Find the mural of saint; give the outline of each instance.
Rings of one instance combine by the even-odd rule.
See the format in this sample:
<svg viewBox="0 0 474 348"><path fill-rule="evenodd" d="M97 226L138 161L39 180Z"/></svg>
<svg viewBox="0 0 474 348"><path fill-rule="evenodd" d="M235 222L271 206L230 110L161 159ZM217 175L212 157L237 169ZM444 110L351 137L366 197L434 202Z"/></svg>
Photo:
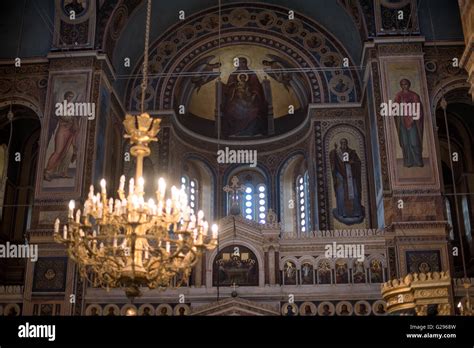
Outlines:
<svg viewBox="0 0 474 348"><path fill-rule="evenodd" d="M365 272L364 263L359 261L355 261L353 267L354 276L353 274L354 283L365 283Z"/></svg>
<svg viewBox="0 0 474 348"><path fill-rule="evenodd" d="M343 261L337 261L336 264L335 268L336 278L336 283L340 284L344 283L348 283L348 270L347 263Z"/></svg>
<svg viewBox="0 0 474 348"><path fill-rule="evenodd" d="M321 306L320 304L319 314L322 316L329 316L333 315L333 311L329 304L325 303Z"/></svg>
<svg viewBox="0 0 474 348"><path fill-rule="evenodd" d="M267 104L265 100L263 88L256 74L248 67L246 58L238 57L239 64L235 71L231 73L226 84L223 84L223 102L222 106L223 134L226 136L252 136L266 134L266 128Z"/></svg>
<svg viewBox="0 0 474 348"><path fill-rule="evenodd" d="M44 179L50 181L55 178L70 178L68 172L69 164L75 162L77 155L77 145L76 141L79 130L79 121L77 117L61 116L52 116L58 119L54 135L54 151L49 158L44 173ZM75 94L71 91L66 91L64 94L64 99L69 103L74 102ZM72 149L72 156L69 155L71 147Z"/></svg>
<svg viewBox="0 0 474 348"><path fill-rule="evenodd" d="M375 313L381 315L385 314L385 309L383 304L381 303L379 303L376 308Z"/></svg>
<svg viewBox="0 0 474 348"><path fill-rule="evenodd" d="M285 284L291 285L295 285L296 283L296 268L294 264L292 262L288 261L285 263L284 270L284 280Z"/></svg>
<svg viewBox="0 0 474 348"><path fill-rule="evenodd" d="M422 156L423 146L423 123L424 119L423 114L423 110L420 96L415 92L410 90L411 82L407 79L402 79L400 82L401 91L396 94L394 101L396 103L419 103L420 107L420 115L416 121L411 115L395 117L395 123L399 138L399 144L402 149L404 166L409 168L412 167L424 167Z"/></svg>
<svg viewBox="0 0 474 348"><path fill-rule="evenodd" d="M310 264L306 263L302 265L301 269L301 273L302 283L305 284L313 284L313 266Z"/></svg>
<svg viewBox="0 0 474 348"><path fill-rule="evenodd" d="M282 305L281 312L284 316L294 316L298 315L298 307L293 303L286 303Z"/></svg>
<svg viewBox="0 0 474 348"><path fill-rule="evenodd" d="M331 267L328 261L324 260L318 263L318 283L321 284L331 284Z"/></svg>
<svg viewBox="0 0 474 348"><path fill-rule="evenodd" d="M371 283L379 283L383 282L383 270L381 262L375 259L370 262L370 275Z"/></svg>
<svg viewBox="0 0 474 348"><path fill-rule="evenodd" d="M365 303L360 303L357 308L358 309L357 312L359 315L367 315L369 314L368 309Z"/></svg>
<svg viewBox="0 0 474 348"><path fill-rule="evenodd" d="M356 152L348 146L348 140L344 138L340 140L340 147L335 144L334 149L330 151L330 162L334 188L336 199L336 207L333 211L333 216L339 221L347 225L350 225L362 222L364 218L364 208L361 203L361 161Z"/></svg>
<svg viewBox="0 0 474 348"><path fill-rule="evenodd" d="M168 309L167 307L163 306L159 311L159 315L162 316L169 316Z"/></svg>
<svg viewBox="0 0 474 348"><path fill-rule="evenodd" d="M339 79L337 83L334 88L335 91L339 93L343 93L347 91L349 89L348 85L344 83L343 79Z"/></svg>
<svg viewBox="0 0 474 348"><path fill-rule="evenodd" d="M300 308L300 315L303 316L311 316L315 315L316 310L316 306L314 304L310 303L304 303Z"/></svg>
<svg viewBox="0 0 474 348"><path fill-rule="evenodd" d="M105 316L116 316L115 309L115 308L111 306L110 308L109 306L107 313L106 312Z"/></svg>
<svg viewBox="0 0 474 348"><path fill-rule="evenodd" d="M348 308L346 304L343 304L341 307L341 309L339 315L345 316L350 315L350 311L349 313Z"/></svg>
<svg viewBox="0 0 474 348"><path fill-rule="evenodd" d="M293 316L297 314L293 311L293 309L291 305L288 305L287 308L287 316Z"/></svg>

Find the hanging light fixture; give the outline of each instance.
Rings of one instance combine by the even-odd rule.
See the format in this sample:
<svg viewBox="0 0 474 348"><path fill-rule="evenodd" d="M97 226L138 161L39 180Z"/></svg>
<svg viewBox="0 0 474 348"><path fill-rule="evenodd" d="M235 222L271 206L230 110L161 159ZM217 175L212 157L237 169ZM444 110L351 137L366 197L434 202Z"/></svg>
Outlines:
<svg viewBox="0 0 474 348"><path fill-rule="evenodd" d="M124 137L130 139L132 156L136 157L136 177L129 180L128 192L125 191L125 176L121 175L117 198L108 197L105 178L100 181L101 191L96 193L92 184L82 210L75 207L75 201L70 201L69 206L68 223L61 227L61 222L57 218L54 225L54 238L56 242L64 244L68 254L77 264L82 277L91 281L93 285L110 288L125 287L127 296L135 297L140 295L139 286L146 286L150 288L169 287L174 277L178 278L178 286L186 282L201 253L216 248L218 230L215 224L210 229L202 211L195 216L188 205L186 193L173 186L169 193L164 178L158 179L158 188L155 194L156 201L144 192L143 159L151 154L149 143L157 140L161 119L151 118L149 114L144 112L144 100L147 84L148 48L150 25L151 0L148 0L143 69L143 80L141 86L141 114L137 116L127 115L123 123L126 131Z"/></svg>

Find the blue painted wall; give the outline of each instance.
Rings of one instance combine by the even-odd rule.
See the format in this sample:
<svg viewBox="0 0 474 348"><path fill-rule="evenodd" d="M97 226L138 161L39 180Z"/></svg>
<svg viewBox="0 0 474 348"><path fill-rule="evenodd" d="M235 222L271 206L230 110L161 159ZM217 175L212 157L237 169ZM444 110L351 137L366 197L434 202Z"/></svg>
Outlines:
<svg viewBox="0 0 474 348"><path fill-rule="evenodd" d="M22 27L22 37L19 57L43 57L47 55L51 48L52 44L52 34L54 30L54 0L2 0L0 3L0 41L1 45L0 54L0 59L10 59L16 57L19 44L20 27ZM23 26L20 25L23 17Z"/></svg>

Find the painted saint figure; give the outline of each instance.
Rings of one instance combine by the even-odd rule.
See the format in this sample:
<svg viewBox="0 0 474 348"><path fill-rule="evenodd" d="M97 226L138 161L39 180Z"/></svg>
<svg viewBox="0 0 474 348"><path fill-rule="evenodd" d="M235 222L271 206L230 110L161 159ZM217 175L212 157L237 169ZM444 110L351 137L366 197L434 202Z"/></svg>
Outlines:
<svg viewBox="0 0 474 348"><path fill-rule="evenodd" d="M67 172L69 167L69 164L75 161L77 156L77 147L76 140L79 129L79 123L77 117L62 116L58 116L58 121L54 137L54 151L49 158L44 173L44 179L50 181L54 178L60 177L64 178L68 178ZM69 103L73 102L74 93L68 90L64 95L64 99ZM69 151L72 146L72 156L69 155Z"/></svg>
<svg viewBox="0 0 474 348"><path fill-rule="evenodd" d="M414 118L415 115L410 115L395 117L395 123L398 133L400 146L402 149L404 166L409 168L412 167L424 167L422 156L423 132L423 123L424 121L423 110L420 96L416 93L410 90L411 82L407 79L402 79L400 82L401 91L396 94L394 102L397 103L411 103L409 104L419 103L420 107L420 116Z"/></svg>
<svg viewBox="0 0 474 348"><path fill-rule="evenodd" d="M355 150L351 149L348 145L348 140L344 138L340 140L340 148L335 143L335 148L330 153L330 161L336 201L336 208L332 210L334 217L339 221L347 225L350 225L362 222L364 218L364 208L361 203L361 162Z"/></svg>
<svg viewBox="0 0 474 348"><path fill-rule="evenodd" d="M222 106L223 128L223 132L225 136L249 136L262 135L266 133L266 126L267 105L265 100L263 88L255 72L248 68L247 58L239 57L239 65L235 71L229 76L227 84L223 85L223 102Z"/></svg>

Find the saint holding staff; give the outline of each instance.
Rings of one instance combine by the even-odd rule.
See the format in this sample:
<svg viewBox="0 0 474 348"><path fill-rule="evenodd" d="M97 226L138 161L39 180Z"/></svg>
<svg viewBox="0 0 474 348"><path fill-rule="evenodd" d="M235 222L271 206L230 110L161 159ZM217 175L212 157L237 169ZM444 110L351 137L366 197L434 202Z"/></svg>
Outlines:
<svg viewBox="0 0 474 348"><path fill-rule="evenodd" d="M348 146L348 140L343 137L340 141L340 148L335 143L335 147L329 154L335 195L336 197L336 207L333 211L333 216L339 221L347 225L350 225L362 222L364 218L364 208L361 203L361 161L356 152Z"/></svg>

